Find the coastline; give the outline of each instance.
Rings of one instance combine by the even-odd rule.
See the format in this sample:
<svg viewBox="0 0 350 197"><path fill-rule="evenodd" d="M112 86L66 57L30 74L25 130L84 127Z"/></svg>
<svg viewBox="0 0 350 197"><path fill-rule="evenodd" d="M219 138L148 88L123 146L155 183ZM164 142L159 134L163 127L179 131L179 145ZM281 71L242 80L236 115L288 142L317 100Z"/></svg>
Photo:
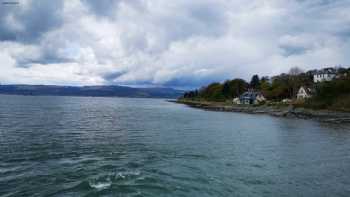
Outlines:
<svg viewBox="0 0 350 197"><path fill-rule="evenodd" d="M177 100L169 101L180 104L184 104L191 107L196 108L212 111L235 112L253 114L265 114L277 117L297 118L304 119L310 119L328 123L350 123L350 112L344 112L325 110L317 110L301 108L297 108L291 105L287 106L273 106L263 105L259 106L241 105L236 105L224 103L210 102L195 101Z"/></svg>

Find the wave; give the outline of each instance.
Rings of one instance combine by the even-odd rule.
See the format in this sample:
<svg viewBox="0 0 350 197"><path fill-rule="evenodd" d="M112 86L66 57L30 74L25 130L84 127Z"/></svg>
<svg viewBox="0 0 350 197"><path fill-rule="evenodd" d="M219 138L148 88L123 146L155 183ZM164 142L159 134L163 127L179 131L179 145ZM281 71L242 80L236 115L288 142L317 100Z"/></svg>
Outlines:
<svg viewBox="0 0 350 197"><path fill-rule="evenodd" d="M90 187L98 190L101 190L109 188L112 184L112 182L111 181L101 182L91 182L90 180L89 185Z"/></svg>
<svg viewBox="0 0 350 197"><path fill-rule="evenodd" d="M138 176L142 173L139 171L127 171L123 172L120 172L116 173L115 178L119 179L118 178L124 179L130 177Z"/></svg>

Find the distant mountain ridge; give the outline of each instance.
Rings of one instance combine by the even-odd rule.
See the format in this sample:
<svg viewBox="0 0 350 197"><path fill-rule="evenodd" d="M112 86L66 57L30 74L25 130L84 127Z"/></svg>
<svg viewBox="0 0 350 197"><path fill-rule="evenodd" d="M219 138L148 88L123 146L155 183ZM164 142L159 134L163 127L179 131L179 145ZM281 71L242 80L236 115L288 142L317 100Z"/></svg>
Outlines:
<svg viewBox="0 0 350 197"><path fill-rule="evenodd" d="M183 91L170 88L135 88L131 87L114 85L112 86L67 86L45 85L0 85L0 94L25 95L32 95L37 96L41 95L64 96L81 96L104 97L126 97L149 98L176 98L180 96L184 93Z"/></svg>

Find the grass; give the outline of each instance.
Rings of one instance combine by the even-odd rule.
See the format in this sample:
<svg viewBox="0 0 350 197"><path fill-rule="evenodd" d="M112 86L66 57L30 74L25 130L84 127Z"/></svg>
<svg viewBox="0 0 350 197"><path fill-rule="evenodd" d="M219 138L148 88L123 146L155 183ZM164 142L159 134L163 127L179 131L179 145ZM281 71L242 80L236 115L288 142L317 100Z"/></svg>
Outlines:
<svg viewBox="0 0 350 197"><path fill-rule="evenodd" d="M339 97L337 97L329 108L333 110L338 110L343 111L350 112L350 94L346 95L343 95Z"/></svg>
<svg viewBox="0 0 350 197"><path fill-rule="evenodd" d="M299 107L303 107L312 109L317 110L321 110L323 109L337 111L341 111L350 112L350 94L344 94L346 95L342 95L325 99L326 98L312 98L307 100L303 103L293 104L294 106Z"/></svg>
<svg viewBox="0 0 350 197"><path fill-rule="evenodd" d="M328 110L337 111L350 112L350 94L345 94L347 95L343 95L330 99L326 99L314 98L308 99L304 101L300 100L294 100L291 104L279 102L267 102L259 104L249 105L240 105L234 104L233 105L232 100L220 101L209 101L202 99L181 99L178 101L190 104L197 104L211 106L242 106L261 107L265 106L270 107L283 108L287 107L291 105L296 108L306 108L316 110Z"/></svg>

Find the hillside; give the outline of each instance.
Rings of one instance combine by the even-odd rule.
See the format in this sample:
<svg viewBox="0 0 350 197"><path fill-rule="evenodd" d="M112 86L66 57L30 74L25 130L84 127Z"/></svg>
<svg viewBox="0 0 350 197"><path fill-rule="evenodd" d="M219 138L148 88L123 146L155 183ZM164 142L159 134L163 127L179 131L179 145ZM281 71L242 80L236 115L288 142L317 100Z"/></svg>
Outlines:
<svg viewBox="0 0 350 197"><path fill-rule="evenodd" d="M67 96L78 96L113 97L129 97L152 98L176 98L180 96L184 92L177 90L170 88L135 88L123 86L84 86L80 87L76 86L65 86L43 85L0 85L0 94L25 95L44 95Z"/></svg>
<svg viewBox="0 0 350 197"><path fill-rule="evenodd" d="M350 68L335 67L333 68L326 68L319 70L312 70L305 72L297 67L293 67L288 73L283 73L279 75L271 77L265 76L261 78L257 75L252 76L250 83L242 79L237 79L228 80L222 83L212 83L206 86L196 90L185 92L181 99L187 101L214 102L223 102L232 103L233 98L238 98L246 91L251 90L262 93L266 99L266 103L272 103L283 104L283 100L287 99L291 101L294 106L316 109L325 109L341 111L350 111ZM331 80L318 82L314 82L314 75L317 73L324 72L324 70L334 70L334 76ZM297 94L300 87L307 87L312 91L309 98L305 98L301 100L297 99Z"/></svg>

